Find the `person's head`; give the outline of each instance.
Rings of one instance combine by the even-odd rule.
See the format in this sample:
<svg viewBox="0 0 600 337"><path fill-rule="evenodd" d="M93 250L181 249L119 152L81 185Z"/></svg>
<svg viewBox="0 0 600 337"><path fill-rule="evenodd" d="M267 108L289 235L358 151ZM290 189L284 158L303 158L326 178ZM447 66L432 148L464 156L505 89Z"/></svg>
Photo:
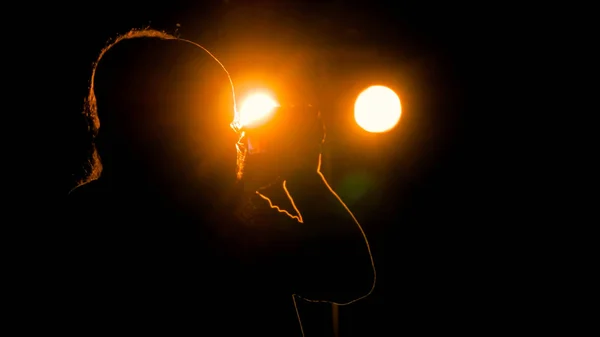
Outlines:
<svg viewBox="0 0 600 337"><path fill-rule="evenodd" d="M152 30L130 32L103 50L94 69L86 108L95 145L91 174L87 182L101 177L119 184L146 184L177 187L183 186L208 188L215 191L221 190L224 184L233 184L236 179L236 160L241 154L236 153L236 142L239 136L229 127L235 113L233 89L229 76L222 65L200 45Z"/></svg>

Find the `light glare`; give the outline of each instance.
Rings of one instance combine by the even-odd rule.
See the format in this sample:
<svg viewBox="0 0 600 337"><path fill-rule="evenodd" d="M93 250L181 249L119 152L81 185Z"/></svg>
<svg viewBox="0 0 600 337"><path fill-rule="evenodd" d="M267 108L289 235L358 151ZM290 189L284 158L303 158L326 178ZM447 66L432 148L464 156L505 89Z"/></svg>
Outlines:
<svg viewBox="0 0 600 337"><path fill-rule="evenodd" d="M360 127L369 132L374 133L379 133L386 132L394 128L399 121L401 116L401 104L398 95L390 88L384 86L376 85L368 88L361 92L356 101L354 109L355 120Z"/></svg>
<svg viewBox="0 0 600 337"><path fill-rule="evenodd" d="M254 93L248 96L242 103L240 111L240 124L245 127L255 127L265 123L266 121L270 119L275 108L279 106L276 100L272 96L267 93L261 93Z"/></svg>

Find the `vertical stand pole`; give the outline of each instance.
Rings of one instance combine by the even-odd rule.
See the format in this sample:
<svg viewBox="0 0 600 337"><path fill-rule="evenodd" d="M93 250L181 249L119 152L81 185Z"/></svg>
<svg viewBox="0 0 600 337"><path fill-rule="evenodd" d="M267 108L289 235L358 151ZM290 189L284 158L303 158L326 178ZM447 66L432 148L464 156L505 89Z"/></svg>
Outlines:
<svg viewBox="0 0 600 337"><path fill-rule="evenodd" d="M332 315L333 327L334 337L339 337L339 306L336 304L332 304Z"/></svg>

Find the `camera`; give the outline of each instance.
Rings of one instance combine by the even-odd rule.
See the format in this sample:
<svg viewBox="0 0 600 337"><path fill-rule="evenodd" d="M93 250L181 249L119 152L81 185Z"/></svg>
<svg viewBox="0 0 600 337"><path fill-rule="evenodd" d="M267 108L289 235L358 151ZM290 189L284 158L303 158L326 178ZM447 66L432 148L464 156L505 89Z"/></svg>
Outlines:
<svg viewBox="0 0 600 337"><path fill-rule="evenodd" d="M258 127L244 129L246 136L246 145L249 155L263 154L276 152L294 147L310 146L323 143L325 135L325 130L318 109L309 104L302 105L289 105L277 107L274 112L271 119Z"/></svg>

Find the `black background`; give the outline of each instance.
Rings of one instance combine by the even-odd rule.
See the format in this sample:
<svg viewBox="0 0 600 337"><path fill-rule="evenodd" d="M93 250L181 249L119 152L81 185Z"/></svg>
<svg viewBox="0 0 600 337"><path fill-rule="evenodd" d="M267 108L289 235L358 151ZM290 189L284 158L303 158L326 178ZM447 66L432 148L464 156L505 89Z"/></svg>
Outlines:
<svg viewBox="0 0 600 337"><path fill-rule="evenodd" d="M494 146L500 141L492 136L503 122L501 112L506 110L497 88L516 58L527 56L507 47L516 41L507 15L518 11L490 5L485 8L456 4L368 2L364 3L279 1L175 2L160 3L123 2L44 4L22 11L23 20L9 35L11 46L5 54L17 60L4 72L17 75L12 83L24 92L8 110L18 110L16 116L25 118L25 131L18 135L9 132L20 159L6 163L26 177L6 184L17 188L10 198L35 208L35 212L20 211L15 224L26 228L27 256L53 247L45 240L59 222L48 216L81 174L79 163L84 156L85 125L80 115L93 61L108 39L133 28L148 26L173 32L204 45L225 61L239 59L240 51L229 43L255 34L274 44L308 44L323 57L328 72L327 81L317 77L313 85L332 88L326 97L317 97L328 123L328 174L334 187L343 191L344 177L363 172L372 178L370 187L360 198L345 194L370 239L379 273L379 283L372 297L340 311L342 336L384 336L396 334L466 333L485 334L500 332L546 335L582 335L592 330L592 246L585 231L571 217L559 217L559 208L536 213L538 200L530 191L541 173L526 169L520 160ZM387 82L398 91L403 103L403 115L399 126L387 135L369 136L347 123L347 102L371 80ZM235 71L243 71L243 61L230 68L235 82ZM235 11L237 22L221 23ZM367 52L363 58L352 58L345 54ZM528 182L516 184L516 176Z"/></svg>

